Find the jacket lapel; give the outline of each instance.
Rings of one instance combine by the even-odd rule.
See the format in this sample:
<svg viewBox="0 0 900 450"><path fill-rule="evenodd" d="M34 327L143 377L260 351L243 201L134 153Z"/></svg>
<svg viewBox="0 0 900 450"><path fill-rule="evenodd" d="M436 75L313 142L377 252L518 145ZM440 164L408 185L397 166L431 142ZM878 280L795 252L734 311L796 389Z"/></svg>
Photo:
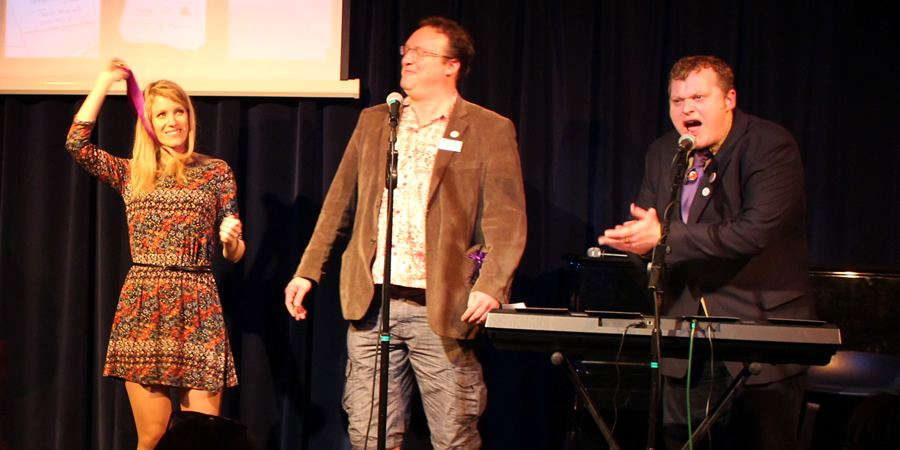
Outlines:
<svg viewBox="0 0 900 450"><path fill-rule="evenodd" d="M710 161L699 186L690 210L688 223L697 223L716 190L724 187L720 180L727 170L734 151L735 143L746 133L747 123L743 114L735 108L732 127L722 147ZM704 191L708 195L703 195Z"/></svg>
<svg viewBox="0 0 900 450"><path fill-rule="evenodd" d="M468 127L467 114L467 104L459 95L445 131L444 138L464 141ZM456 152L443 150L438 149L436 156L429 189L428 204L430 204L437 189L451 161L457 154ZM449 135L454 131L458 132L458 136L454 138ZM462 151L466 151L464 145Z"/></svg>

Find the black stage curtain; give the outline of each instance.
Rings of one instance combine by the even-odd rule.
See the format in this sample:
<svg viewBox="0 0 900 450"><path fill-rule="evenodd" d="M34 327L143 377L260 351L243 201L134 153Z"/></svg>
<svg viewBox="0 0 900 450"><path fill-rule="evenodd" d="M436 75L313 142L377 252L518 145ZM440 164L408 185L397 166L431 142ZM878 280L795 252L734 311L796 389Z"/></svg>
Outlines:
<svg viewBox="0 0 900 450"><path fill-rule="evenodd" d="M360 109L379 102L398 88L400 55L396 51L424 16L442 15L458 20L474 34L477 54L473 72L461 85L462 96L511 118L517 126L528 200L529 240L512 299L540 306L565 306L559 282L565 253L582 253L602 230L624 220L639 185L647 145L670 128L666 90L668 70L676 59L687 54L717 54L735 67L739 108L785 125L799 141L806 163L809 238L813 263L848 267L897 265L900 152L890 135L900 127L900 91L896 82L898 30L891 15L837 1L572 1L550 2L504 0L376 2L353 0L351 4L350 77L361 79L361 99L197 97L200 151L227 160L236 171L248 253L236 266L218 260L215 265L238 367L240 386L226 391L223 413L246 424L262 449L346 448L345 418L340 405L344 374L346 322L341 319L334 266L310 303L312 319L296 324L284 312L282 291L298 262ZM0 341L7 341L7 375L0 394L0 434L11 449L121 449L135 446L135 431L122 382L101 378L111 320L130 258L121 198L78 167L64 150L65 135L82 96L1 95L0 107ZM487 343L483 349L490 404L481 423L486 448L559 448L563 444L566 408L572 405L565 379L544 354L498 351ZM115 154L128 156L134 119L124 98L116 95L105 103L95 135L98 144Z"/></svg>

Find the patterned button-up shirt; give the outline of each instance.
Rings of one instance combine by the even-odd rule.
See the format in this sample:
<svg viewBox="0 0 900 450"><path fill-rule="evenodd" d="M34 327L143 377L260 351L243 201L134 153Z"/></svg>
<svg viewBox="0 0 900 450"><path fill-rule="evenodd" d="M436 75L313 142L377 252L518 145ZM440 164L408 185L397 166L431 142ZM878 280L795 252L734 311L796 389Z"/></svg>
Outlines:
<svg viewBox="0 0 900 450"><path fill-rule="evenodd" d="M456 95L447 111L430 121L420 124L415 112L406 98L398 126L396 147L398 152L398 181L394 196L393 233L391 268L391 284L415 288L426 288L426 222L428 195L438 144L444 134L456 100ZM387 190L385 188L380 208L378 223L377 254L372 267L373 280L377 285L384 282L384 249L387 221Z"/></svg>

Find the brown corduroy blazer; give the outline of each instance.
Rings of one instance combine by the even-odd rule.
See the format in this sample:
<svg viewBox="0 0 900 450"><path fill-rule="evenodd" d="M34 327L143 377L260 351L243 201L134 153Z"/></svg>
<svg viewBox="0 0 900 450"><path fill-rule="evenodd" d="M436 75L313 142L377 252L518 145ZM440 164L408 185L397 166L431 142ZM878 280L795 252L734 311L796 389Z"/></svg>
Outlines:
<svg viewBox="0 0 900 450"><path fill-rule="evenodd" d="M514 273L524 251L527 227L523 181L514 125L509 119L458 97L443 138L463 141L459 152L438 150L430 185L426 223L426 302L430 327L439 336L461 339L474 337L477 328L460 321L471 290L483 292L503 303L508 303ZM344 318L350 320L362 319L375 294L370 268L376 252L377 220L383 192L389 142L388 109L384 104L363 110L325 200L314 232L298 267L295 275L319 282L337 240L350 232L350 240L342 258L340 293ZM479 249L487 253L474 287L469 283L474 261L466 256Z"/></svg>

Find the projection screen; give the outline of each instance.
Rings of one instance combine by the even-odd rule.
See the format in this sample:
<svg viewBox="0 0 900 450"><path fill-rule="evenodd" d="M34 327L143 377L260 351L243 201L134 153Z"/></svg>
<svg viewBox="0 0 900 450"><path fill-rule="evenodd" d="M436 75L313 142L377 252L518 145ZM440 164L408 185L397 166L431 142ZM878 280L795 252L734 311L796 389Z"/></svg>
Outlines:
<svg viewBox="0 0 900 450"><path fill-rule="evenodd" d="M4 0L0 23L0 93L41 94L87 94L97 75L111 57L127 61L141 86L156 79L168 79L178 82L192 95L326 97L359 97L359 80L347 80L347 0ZM122 84L113 93L125 92Z"/></svg>

